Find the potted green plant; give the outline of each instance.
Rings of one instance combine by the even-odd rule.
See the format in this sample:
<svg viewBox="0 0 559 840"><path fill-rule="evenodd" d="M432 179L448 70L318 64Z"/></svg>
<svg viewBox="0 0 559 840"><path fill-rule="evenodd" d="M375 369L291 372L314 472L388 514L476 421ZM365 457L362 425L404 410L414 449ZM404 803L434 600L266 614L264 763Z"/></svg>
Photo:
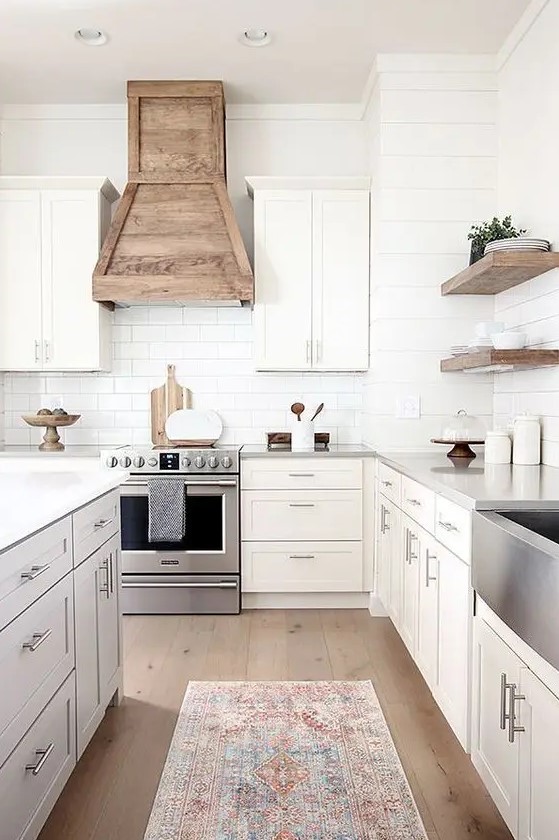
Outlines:
<svg viewBox="0 0 559 840"><path fill-rule="evenodd" d="M468 240L471 240L470 261L470 265L476 262L484 256L484 250L486 245L490 242L503 239L512 238L516 238L526 233L526 229L516 229L512 224L512 218L509 214L502 221L495 217L490 221L477 225L473 225L468 235Z"/></svg>

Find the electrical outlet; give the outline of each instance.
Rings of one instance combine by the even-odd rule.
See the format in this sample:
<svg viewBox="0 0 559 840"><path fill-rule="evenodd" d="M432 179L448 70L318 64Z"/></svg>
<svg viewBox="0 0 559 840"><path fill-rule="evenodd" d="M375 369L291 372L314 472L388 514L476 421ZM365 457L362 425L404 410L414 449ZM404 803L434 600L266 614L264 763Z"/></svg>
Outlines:
<svg viewBox="0 0 559 840"><path fill-rule="evenodd" d="M408 395L398 399L396 407L396 417L399 419L419 419L421 415L420 406L420 397L417 395Z"/></svg>

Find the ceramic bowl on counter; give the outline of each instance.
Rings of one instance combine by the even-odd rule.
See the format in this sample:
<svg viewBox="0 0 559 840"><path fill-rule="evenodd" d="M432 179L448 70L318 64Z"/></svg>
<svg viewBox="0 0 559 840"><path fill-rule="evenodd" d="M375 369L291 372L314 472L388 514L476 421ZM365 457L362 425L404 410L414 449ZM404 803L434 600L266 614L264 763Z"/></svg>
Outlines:
<svg viewBox="0 0 559 840"><path fill-rule="evenodd" d="M524 348L526 345L527 337L526 333L518 331L510 331L506 332L500 332L492 334L491 338L494 348L500 350L515 350Z"/></svg>

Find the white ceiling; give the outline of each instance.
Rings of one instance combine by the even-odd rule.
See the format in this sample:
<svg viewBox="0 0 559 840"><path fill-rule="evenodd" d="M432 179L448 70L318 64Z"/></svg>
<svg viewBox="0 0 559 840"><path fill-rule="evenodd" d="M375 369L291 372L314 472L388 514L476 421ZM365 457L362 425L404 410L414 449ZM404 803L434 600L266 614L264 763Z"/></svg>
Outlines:
<svg viewBox="0 0 559 840"><path fill-rule="evenodd" d="M114 103L124 101L126 79L223 78L228 102L298 103L355 102L360 99L374 56L380 52L495 53L528 4L526 0L321 0L0 0L0 101L7 103ZM267 48L253 49L242 46L236 38L244 29L259 27L269 29L274 42ZM80 26L104 29L111 39L107 45L97 48L83 46L72 35Z"/></svg>

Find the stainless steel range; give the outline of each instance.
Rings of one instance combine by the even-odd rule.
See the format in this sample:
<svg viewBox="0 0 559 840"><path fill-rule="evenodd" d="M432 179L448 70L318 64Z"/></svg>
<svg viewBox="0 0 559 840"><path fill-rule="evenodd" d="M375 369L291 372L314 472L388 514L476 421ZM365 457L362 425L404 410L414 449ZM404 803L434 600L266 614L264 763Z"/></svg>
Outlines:
<svg viewBox="0 0 559 840"><path fill-rule="evenodd" d="M101 452L102 463L109 469L124 468L130 471L130 477L121 487L122 561L123 612L129 614L235 614L240 612L239 469L239 448L214 446L210 448L157 448L125 447ZM180 543L155 543L149 541L148 481L152 478L178 477L184 480L186 535Z"/></svg>

